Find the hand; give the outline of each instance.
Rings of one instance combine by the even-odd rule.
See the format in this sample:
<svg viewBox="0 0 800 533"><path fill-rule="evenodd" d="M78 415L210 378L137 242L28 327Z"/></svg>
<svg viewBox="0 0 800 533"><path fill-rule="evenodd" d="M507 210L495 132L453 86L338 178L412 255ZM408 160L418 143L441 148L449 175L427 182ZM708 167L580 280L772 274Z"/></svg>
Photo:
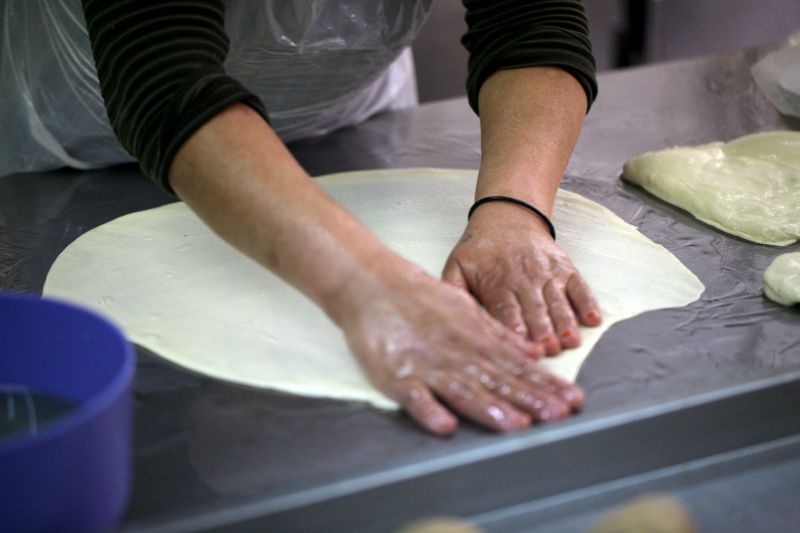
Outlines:
<svg viewBox="0 0 800 533"><path fill-rule="evenodd" d="M546 355L555 355L563 348L572 348L580 345L579 322L590 327L601 323L600 309L590 289L569 258L554 242L542 220L522 207L504 202L492 202L481 205L474 213L461 239L449 257L443 272L443 279L453 285L473 294L489 313L510 330L522 337L543 345Z"/></svg>
<svg viewBox="0 0 800 533"><path fill-rule="evenodd" d="M388 250L379 240L313 182L259 115L242 104L232 106L209 121L181 147L170 169L170 185L217 234L310 297L343 329L352 349L375 384L404 407L410 415L424 427L437 434L450 434L458 424L454 412L498 431L524 428L534 420L545 421L564 417L583 403L582 390L538 369L532 360L542 355L541 348L508 332L466 293L429 276Z"/></svg>
<svg viewBox="0 0 800 533"><path fill-rule="evenodd" d="M542 370L533 362L542 355L541 348L510 332L485 312L467 293L429 276L410 264L405 264L397 275L396 263L390 267L375 270L382 274L376 279L360 278L356 283L358 296L352 308L356 310L340 323L351 348L376 386L403 406L409 415L427 430L439 435L451 434L459 424L455 414L461 415L487 428L500 431L511 431L527 427L534 422L544 422L564 418L582 405L584 396L580 388Z"/></svg>

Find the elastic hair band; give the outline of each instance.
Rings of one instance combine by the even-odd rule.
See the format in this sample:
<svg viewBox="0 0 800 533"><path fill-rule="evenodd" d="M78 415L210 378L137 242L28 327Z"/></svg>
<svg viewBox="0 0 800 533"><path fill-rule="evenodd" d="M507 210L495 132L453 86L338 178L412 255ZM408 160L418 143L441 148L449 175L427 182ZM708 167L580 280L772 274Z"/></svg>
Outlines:
<svg viewBox="0 0 800 533"><path fill-rule="evenodd" d="M468 221L479 206L485 203L496 201L503 201L516 204L526 208L535 214L546 224L553 239L556 240L556 232L554 226L550 220L542 211L530 204L521 200L507 196L489 196L478 200L473 204L468 213L467 218Z"/></svg>

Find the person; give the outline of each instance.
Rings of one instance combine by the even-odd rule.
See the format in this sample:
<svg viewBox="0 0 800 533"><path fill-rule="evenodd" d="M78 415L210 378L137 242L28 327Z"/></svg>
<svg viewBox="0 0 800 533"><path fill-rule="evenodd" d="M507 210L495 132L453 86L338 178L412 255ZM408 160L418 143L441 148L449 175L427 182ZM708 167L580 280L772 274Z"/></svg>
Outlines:
<svg viewBox="0 0 800 533"><path fill-rule="evenodd" d="M121 144L139 160L142 170L189 205L203 221L228 242L305 293L343 330L351 349L376 386L399 403L416 422L435 435L451 434L462 416L493 430L510 431L565 417L582 405L584 392L537 367L536 359L580 344L578 324L597 325L601 320L600 309L584 279L554 241L549 220L560 179L597 89L586 20L580 0L464 0L468 30L462 41L470 53L468 88L470 106L480 115L482 155L475 195L477 203L438 280L389 250L353 217L323 192L293 157L272 125L269 106L223 69L231 37L225 33L225 5L219 0L161 0L154 2L83 0L84 13L108 117ZM381 13L386 26L377 33L389 34L394 18L429 2L406 0L308 2L269 2L275 16L331 16L344 25L356 5L370 5ZM293 85L267 60L260 68L280 78L288 91ZM402 53L396 45L386 61L374 63L379 71ZM302 43L303 34L291 38ZM348 54L348 46L335 53Z"/></svg>

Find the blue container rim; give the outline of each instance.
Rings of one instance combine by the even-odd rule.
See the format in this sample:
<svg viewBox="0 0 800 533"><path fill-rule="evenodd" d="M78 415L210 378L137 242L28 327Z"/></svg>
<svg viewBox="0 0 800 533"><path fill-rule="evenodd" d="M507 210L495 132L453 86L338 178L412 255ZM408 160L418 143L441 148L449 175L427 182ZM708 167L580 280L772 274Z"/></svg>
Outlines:
<svg viewBox="0 0 800 533"><path fill-rule="evenodd" d="M0 300L26 302L34 302L42 305L59 308L69 313L78 314L107 330L119 343L122 353L122 367L100 392L87 401L81 403L67 414L42 426L34 436L23 434L0 438L0 456L33 446L42 445L87 423L110 407L113 403L126 389L133 377L135 369L135 353L132 346L120 328L105 316L79 305L61 299L21 293L0 292Z"/></svg>

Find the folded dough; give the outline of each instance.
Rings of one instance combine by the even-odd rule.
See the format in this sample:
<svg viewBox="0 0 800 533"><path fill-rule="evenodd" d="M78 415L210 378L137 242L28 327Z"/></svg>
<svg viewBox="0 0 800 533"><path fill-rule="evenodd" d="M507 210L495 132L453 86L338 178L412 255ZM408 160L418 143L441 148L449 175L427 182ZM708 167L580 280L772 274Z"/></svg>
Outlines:
<svg viewBox="0 0 800 533"><path fill-rule="evenodd" d="M698 219L725 232L758 243L782 246L791 244L800 238L800 132L776 131L754 134L739 138L728 143L717 142L695 147L677 147L643 154L630 160L624 165L622 177L629 182L637 184L661 199L688 211Z"/></svg>
<svg viewBox="0 0 800 533"><path fill-rule="evenodd" d="M788 306L800 303L800 252L793 252L780 255L774 259L764 273L763 283L763 287L765 295L772 300L780 304Z"/></svg>
<svg viewBox="0 0 800 533"><path fill-rule="evenodd" d="M396 408L396 403L372 387L349 351L343 335L321 310L298 291L230 247L209 230L183 203L176 203L122 217L90 231L68 246L51 266L43 293L82 303L115 319L123 328L131 340L183 367L218 379L305 395L365 401L382 408ZM616 322L650 310L685 305L697 299L704 289L699 280L662 246L655 244L603 206L563 189L558 194L554 218L562 248L568 252L594 290L605 316L602 327L581 329L583 345L544 362L544 366L572 381L600 335ZM451 249L460 236L475 187L475 170L400 169L358 172L320 177L318 183L366 224L389 246L438 278Z"/></svg>

